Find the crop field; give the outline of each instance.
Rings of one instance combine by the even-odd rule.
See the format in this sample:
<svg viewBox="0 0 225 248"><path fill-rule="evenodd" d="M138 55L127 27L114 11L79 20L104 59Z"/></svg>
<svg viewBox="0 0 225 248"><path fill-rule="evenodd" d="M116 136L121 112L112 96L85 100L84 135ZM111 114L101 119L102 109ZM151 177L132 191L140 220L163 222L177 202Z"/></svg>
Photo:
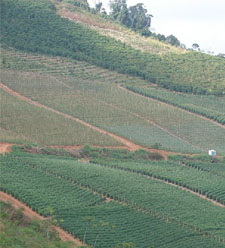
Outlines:
<svg viewBox="0 0 225 248"><path fill-rule="evenodd" d="M203 163L194 161L190 162L179 162L163 161L140 163L142 162L111 162L107 161L103 160L94 160L93 162L106 166L123 170L152 177L170 183L177 185L209 197L209 198L221 203L225 205L225 174L224 176L225 169L225 165L219 162L214 164L211 162L207 162ZM194 167L194 164L203 166L199 167ZM212 168L212 171L209 170ZM199 169L202 168L202 170Z"/></svg>
<svg viewBox="0 0 225 248"><path fill-rule="evenodd" d="M26 0L17 1L5 0L1 4L2 13L1 18L2 30L1 43L8 47L13 47L22 51L31 52L48 55L61 56L88 62L97 66L116 71L125 74L137 76L149 82L154 82L162 87L181 92L223 95L225 87L224 80L225 76L224 67L225 63L222 58L195 52L177 53L168 53L162 54L143 52L128 45L124 42L106 35L102 35L97 31L89 28L85 25L62 18L56 12L56 8L53 2L49 0L30 1ZM34 16L30 13L38 13ZM46 25L42 25L43 21Z"/></svg>
<svg viewBox="0 0 225 248"><path fill-rule="evenodd" d="M0 100L1 104L0 121L1 132L0 133L0 138L1 142L22 143L30 142L31 143L36 143L44 145L83 145L87 144L96 145L100 144L104 146L119 145L120 143L105 135L97 132L74 121L44 109L39 108L21 100L16 97L11 95L0 89Z"/></svg>
<svg viewBox="0 0 225 248"><path fill-rule="evenodd" d="M178 93L159 89L155 87L151 87L141 86L137 84L127 84L127 86L125 82L125 87L126 87L134 92L138 93L142 95L162 101L195 113L197 113L206 117L214 120L224 125L225 123L225 96L218 97L218 96L191 95L191 94Z"/></svg>
<svg viewBox="0 0 225 248"><path fill-rule="evenodd" d="M188 158L190 159L185 158L187 159L182 159L182 163L183 165L191 167L196 168L199 170L203 170L214 174L223 177L225 177L225 162L216 162L216 166L212 166L212 163L205 161L200 160L202 159L194 159Z"/></svg>
<svg viewBox="0 0 225 248"><path fill-rule="evenodd" d="M1 190L7 192L25 203L33 209L44 215L47 207L53 207L57 219L63 219L60 225L70 233L91 245L99 248L112 247L127 242L131 242L141 248L150 247L161 247L165 248L180 247L200 247L204 248L219 247L225 247L225 233L223 229L224 209L196 196L164 183L127 171L122 171L118 168L110 168L99 165L81 163L69 157L29 154L14 148L12 153L0 157L1 161Z"/></svg>
<svg viewBox="0 0 225 248"><path fill-rule="evenodd" d="M102 77L102 81L84 77L68 76L67 70L63 77L62 75L66 66L66 61L56 60L49 58L49 63L51 61L58 64L58 74L53 75L51 70L47 71L39 68L36 72L25 72L2 69L1 72L2 82L10 88L19 93L33 100L59 111L78 118L98 127L126 138L138 144L149 147L153 147L157 144L160 148L175 151L194 153L204 152L212 147L217 150L218 154L223 154L225 145L224 141L225 135L225 128L192 114L165 104L161 102L139 96L120 88L116 84L108 82L104 72ZM93 74L93 70L100 74L102 73L88 64L78 64L79 71L83 67L85 72L91 70L90 74ZM39 57L32 56L32 60L40 61Z"/></svg>

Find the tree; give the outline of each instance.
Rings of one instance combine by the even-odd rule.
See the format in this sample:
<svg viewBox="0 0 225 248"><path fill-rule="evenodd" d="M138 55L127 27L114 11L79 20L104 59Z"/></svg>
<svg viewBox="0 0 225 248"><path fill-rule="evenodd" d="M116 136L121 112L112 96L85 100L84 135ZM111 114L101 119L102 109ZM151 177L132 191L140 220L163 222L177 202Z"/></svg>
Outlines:
<svg viewBox="0 0 225 248"><path fill-rule="evenodd" d="M116 20L118 20L118 17L120 13L121 13L124 8L127 8L127 5L126 0L111 0L110 3L111 16Z"/></svg>
<svg viewBox="0 0 225 248"><path fill-rule="evenodd" d="M102 8L102 4L103 6L102 2L100 2L96 4L95 7L97 13L100 13Z"/></svg>
<svg viewBox="0 0 225 248"><path fill-rule="evenodd" d="M148 12L147 9L144 8L144 4L143 3L139 3L133 6L129 7L129 11L131 22L131 28L135 30L135 31L140 30L149 29L149 28L151 24L151 17L154 17L146 12Z"/></svg>
<svg viewBox="0 0 225 248"><path fill-rule="evenodd" d="M167 35L166 42L167 42L174 46L180 46L180 41L173 35L169 35L168 37Z"/></svg>
<svg viewBox="0 0 225 248"><path fill-rule="evenodd" d="M193 49L196 50L200 51L200 48L198 44L197 43L193 43L192 46Z"/></svg>
<svg viewBox="0 0 225 248"><path fill-rule="evenodd" d="M216 56L223 58L225 58L225 53L220 53Z"/></svg>
<svg viewBox="0 0 225 248"><path fill-rule="evenodd" d="M126 0L110 0L110 5L111 15L113 19L117 20L124 25L136 31L138 31L144 35L148 36L152 33L148 30L151 24L151 19L152 15L148 14L147 10L142 3L139 3L135 5L128 8L127 5Z"/></svg>

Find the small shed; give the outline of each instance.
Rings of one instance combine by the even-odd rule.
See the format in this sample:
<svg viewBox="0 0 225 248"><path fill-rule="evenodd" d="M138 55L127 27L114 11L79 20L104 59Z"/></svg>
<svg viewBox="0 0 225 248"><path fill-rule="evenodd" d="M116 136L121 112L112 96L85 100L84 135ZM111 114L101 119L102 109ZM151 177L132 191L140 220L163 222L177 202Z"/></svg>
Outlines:
<svg viewBox="0 0 225 248"><path fill-rule="evenodd" d="M209 156L214 157L216 156L216 151L214 150L209 150L208 152Z"/></svg>

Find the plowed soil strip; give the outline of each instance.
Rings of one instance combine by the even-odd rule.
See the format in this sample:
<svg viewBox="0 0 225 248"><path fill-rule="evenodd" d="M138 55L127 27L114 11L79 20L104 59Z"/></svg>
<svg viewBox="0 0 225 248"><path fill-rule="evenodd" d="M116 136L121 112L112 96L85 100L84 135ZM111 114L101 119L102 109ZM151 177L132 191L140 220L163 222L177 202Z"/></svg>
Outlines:
<svg viewBox="0 0 225 248"><path fill-rule="evenodd" d="M0 192L0 200L6 203L11 203L12 205L15 209L22 208L23 208L23 214L30 219L35 218L41 221L45 219L44 217L38 214L32 210L23 203L11 196L3 192ZM71 235L66 232L60 228L58 227L54 227L57 232L58 232L61 239L61 240L66 241L70 241L74 242L77 246L74 247L81 246L87 246L80 241L81 240L76 239Z"/></svg>
<svg viewBox="0 0 225 248"><path fill-rule="evenodd" d="M5 84L0 83L0 88L1 88L12 95L13 95L24 101L28 102L28 103L48 110L73 120L100 133L107 135L113 138L126 146L129 150L134 151L142 148L142 147L126 139L109 132L106 131L102 129L92 125L84 121L72 116L59 111L53 109L44 105L40 104L39 102L33 101L30 99L16 92L4 85Z"/></svg>
<svg viewBox="0 0 225 248"><path fill-rule="evenodd" d="M172 108L177 109L181 111L185 112L198 117L205 120L210 121L212 123L225 129L225 125L223 125L217 122L202 115L195 113L192 112L184 109L180 107L175 106L171 104L167 103L164 102L151 97L144 96L135 92L124 87L120 85L118 85L118 89L119 88L132 94L137 96L142 97L149 100L163 104Z"/></svg>

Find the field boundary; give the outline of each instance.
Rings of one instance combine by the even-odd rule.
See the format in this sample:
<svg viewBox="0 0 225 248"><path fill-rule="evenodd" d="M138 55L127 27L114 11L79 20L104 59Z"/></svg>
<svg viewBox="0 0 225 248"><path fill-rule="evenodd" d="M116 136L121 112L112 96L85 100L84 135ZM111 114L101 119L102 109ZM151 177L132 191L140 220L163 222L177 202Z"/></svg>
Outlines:
<svg viewBox="0 0 225 248"><path fill-rule="evenodd" d="M175 109L177 109L181 111L185 112L198 117L208 121L216 125L225 129L225 125L223 125L211 119L197 113L195 113L191 111L189 111L185 109L165 102L149 96L145 96L139 93L137 93L133 91L132 90L120 85L116 86L122 90L129 92L132 94L136 95L137 96L143 97L143 98L163 104L167 106L169 106Z"/></svg>
<svg viewBox="0 0 225 248"><path fill-rule="evenodd" d="M40 215L27 206L26 204L16 199L12 196L4 192L0 191L0 200L6 203L11 203L14 208L17 209L22 208L23 210L23 214L30 219L35 218L41 221L45 220L46 218ZM75 243L76 245L81 246L85 246L87 245L83 243L78 239L77 239L70 234L65 231L61 228L57 226L54 226L54 229L58 232L60 237L62 241L71 241ZM74 248L78 247L76 246L74 246Z"/></svg>

